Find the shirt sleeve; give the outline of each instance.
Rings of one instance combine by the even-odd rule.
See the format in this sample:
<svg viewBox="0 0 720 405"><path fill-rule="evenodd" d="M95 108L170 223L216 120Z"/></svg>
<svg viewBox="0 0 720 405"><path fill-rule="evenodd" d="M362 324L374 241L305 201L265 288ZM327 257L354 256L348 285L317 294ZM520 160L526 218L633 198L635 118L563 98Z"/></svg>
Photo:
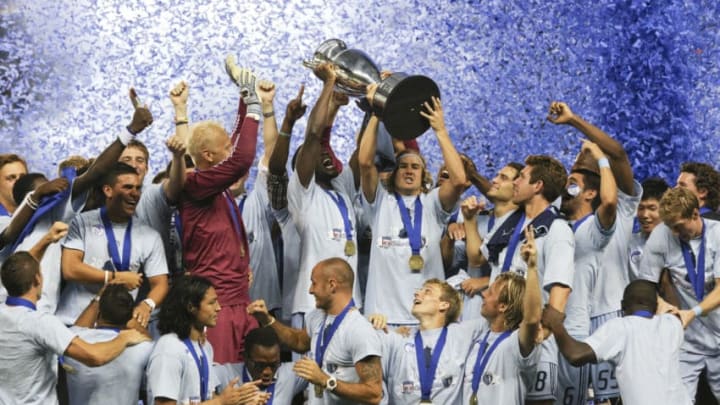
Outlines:
<svg viewBox="0 0 720 405"><path fill-rule="evenodd" d="M164 246L158 233L153 230L152 233L145 234L151 236L151 240L149 242L147 252L148 254L143 264L143 268L146 276L151 277L168 274L168 269L166 257L164 250Z"/></svg>
<svg viewBox="0 0 720 405"><path fill-rule="evenodd" d="M69 228L68 233L63 242L62 243L62 247L75 250L85 251L85 235L84 216L78 214L72 221Z"/></svg>
<svg viewBox="0 0 720 405"><path fill-rule="evenodd" d="M382 346L378 335L369 322L360 316L352 334L350 336L352 340L350 344L353 362L355 364L369 356L381 356L382 352Z"/></svg>
<svg viewBox="0 0 720 405"><path fill-rule="evenodd" d="M589 234L592 245L596 250L602 250L607 246L615 232L616 226L618 220L617 215L615 220L609 229L604 229L597 215L593 215L592 224L590 228Z"/></svg>
<svg viewBox="0 0 720 405"><path fill-rule="evenodd" d="M564 220L556 219L551 225L550 231L545 237L546 239L543 245L544 261L543 288L549 292L553 284L559 284L571 288L573 284L575 239L571 229ZM515 250L519 253L519 248Z"/></svg>
<svg viewBox="0 0 720 405"><path fill-rule="evenodd" d="M33 340L42 347L58 355L62 355L67 349L76 335L69 329L57 318L53 315L44 313L37 313L40 317L36 319L30 318L33 322L26 322L24 325L26 333L33 337Z"/></svg>
<svg viewBox="0 0 720 405"><path fill-rule="evenodd" d="M316 186L313 174L306 188L302 185L296 172L295 171L289 181L287 199L288 197L288 208L294 222L295 221L299 228L303 226L304 222L303 222L305 215L303 215L308 202L315 191Z"/></svg>
<svg viewBox="0 0 720 405"><path fill-rule="evenodd" d="M146 373L148 389L155 398L161 397L176 401L180 400L183 369L181 355L162 352L152 356L148 364Z"/></svg>
<svg viewBox="0 0 720 405"><path fill-rule="evenodd" d="M659 224L650 235L643 249L643 254L639 268L639 278L653 282L659 282L662 269L665 263L665 254L667 247L665 234L666 230L664 224Z"/></svg>
<svg viewBox="0 0 720 405"><path fill-rule="evenodd" d="M520 349L519 335L519 331L516 329L508 339L509 341L505 344L509 344L508 349L514 362L520 370L530 370L535 368L539 362L541 353L542 352L541 345L537 344L533 347L532 351L526 356L523 356Z"/></svg>
<svg viewBox="0 0 720 405"><path fill-rule="evenodd" d="M444 227L447 223L453 212L457 210L459 206L459 202L456 202L452 210L448 211L443 210L442 204L439 197L439 188L435 188L427 194L426 201L430 201L430 203L437 219L439 226Z"/></svg>
<svg viewBox="0 0 720 405"><path fill-rule="evenodd" d="M596 358L598 362L608 361L614 364L619 364L622 360L625 343L625 330L622 326L622 318L616 318L608 321L604 324L585 340L585 343L589 345L595 354Z"/></svg>

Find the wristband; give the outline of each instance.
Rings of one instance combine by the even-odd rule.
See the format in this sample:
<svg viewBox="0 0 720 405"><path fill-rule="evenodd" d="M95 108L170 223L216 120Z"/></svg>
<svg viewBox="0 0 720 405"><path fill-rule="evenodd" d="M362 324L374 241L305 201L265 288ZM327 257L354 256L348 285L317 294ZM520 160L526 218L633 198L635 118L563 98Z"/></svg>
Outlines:
<svg viewBox="0 0 720 405"><path fill-rule="evenodd" d="M272 110L268 112L263 112L263 117L268 118L273 117L274 115L274 110Z"/></svg>
<svg viewBox="0 0 720 405"><path fill-rule="evenodd" d="M127 146L131 141L135 139L135 134L134 134L130 131L129 126L125 128L127 128L127 132L122 132L122 133L118 135L118 139L123 145Z"/></svg>
<svg viewBox="0 0 720 405"><path fill-rule="evenodd" d="M142 301L149 306L151 310L151 311L155 309L156 305L156 304L154 300L150 298L147 298Z"/></svg>
<svg viewBox="0 0 720 405"><path fill-rule="evenodd" d="M187 120L177 120L176 122L175 120L175 125L177 126L181 125L185 125L189 123L188 122Z"/></svg>
<svg viewBox="0 0 720 405"><path fill-rule="evenodd" d="M279 131L279 136L286 137L290 138L289 137L291 136L290 133L282 131Z"/></svg>
<svg viewBox="0 0 720 405"><path fill-rule="evenodd" d="M270 322L269 322L265 325L263 325L263 327L267 327L271 326L274 322L275 324L276 319L273 317L272 316Z"/></svg>
<svg viewBox="0 0 720 405"><path fill-rule="evenodd" d="M101 297L98 295L96 295L92 298L91 303L91 304L95 302L98 302L99 303Z"/></svg>
<svg viewBox="0 0 720 405"><path fill-rule="evenodd" d="M701 316L703 311L701 307L698 304L691 309L694 313L696 317L697 317Z"/></svg>
<svg viewBox="0 0 720 405"><path fill-rule="evenodd" d="M104 284L108 284L110 272L108 271L104 271Z"/></svg>
<svg viewBox="0 0 720 405"><path fill-rule="evenodd" d="M33 210L37 210L39 205L39 204L32 199L32 193L28 193L26 199L26 205L32 209Z"/></svg>
<svg viewBox="0 0 720 405"><path fill-rule="evenodd" d="M598 160L598 165L600 169L605 168L610 168L610 165L609 160L605 157L602 158Z"/></svg>

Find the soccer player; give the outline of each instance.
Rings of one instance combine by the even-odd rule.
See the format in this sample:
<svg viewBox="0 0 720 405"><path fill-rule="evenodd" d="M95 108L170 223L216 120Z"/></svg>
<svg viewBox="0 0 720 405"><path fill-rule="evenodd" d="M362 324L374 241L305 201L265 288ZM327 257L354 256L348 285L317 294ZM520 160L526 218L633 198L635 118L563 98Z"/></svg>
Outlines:
<svg viewBox="0 0 720 405"><path fill-rule="evenodd" d="M371 324L355 308L352 296L354 275L350 266L344 259L332 258L319 262L312 271L310 293L315 296L317 309L306 315L306 329L298 329L287 327L270 316L262 300L255 301L247 308L263 327L273 327L282 342L297 353L313 352L294 363L293 369L296 374L310 383L312 388L308 393L308 404L335 404L380 403L382 395L381 349L379 339Z"/></svg>
<svg viewBox="0 0 720 405"><path fill-rule="evenodd" d="M662 223L659 210L661 197L669 189L669 185L662 178L647 178L642 183L643 193L637 211L637 220L639 226L632 236L628 247L629 251L629 262L630 278L634 280L639 278L639 266L643 256L643 251L645 243L656 226Z"/></svg>
<svg viewBox="0 0 720 405"><path fill-rule="evenodd" d="M625 289L622 302L624 317L610 319L601 326L582 342L571 337L563 325L564 315L551 306L547 306L543 314L542 323L551 329L555 336L561 353L572 364L576 366L603 361L608 361L614 364L623 404L631 405L648 404L670 404L687 405L692 404L689 394L683 387L679 371L679 356L680 348L683 343L683 331L681 321L673 314L656 314L658 300L653 283L641 280L632 281Z"/></svg>

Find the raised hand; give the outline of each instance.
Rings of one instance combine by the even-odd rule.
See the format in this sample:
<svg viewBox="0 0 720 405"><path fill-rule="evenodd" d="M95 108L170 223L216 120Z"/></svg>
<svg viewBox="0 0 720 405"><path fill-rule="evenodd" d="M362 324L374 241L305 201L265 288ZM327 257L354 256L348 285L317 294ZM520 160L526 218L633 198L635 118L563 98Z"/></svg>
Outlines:
<svg viewBox="0 0 720 405"><path fill-rule="evenodd" d="M68 232L69 226L63 222L57 221L52 224L50 229L46 235L52 243L58 242L58 241L66 236Z"/></svg>
<svg viewBox="0 0 720 405"><path fill-rule="evenodd" d="M177 156L183 156L186 152L186 145L182 138L176 135L173 135L166 140L166 146L171 153Z"/></svg>
<svg viewBox="0 0 720 405"><path fill-rule="evenodd" d="M338 91L334 91L331 100L331 104L333 104L337 106L344 106L348 104L349 102L349 98L347 94Z"/></svg>
<svg viewBox="0 0 720 405"><path fill-rule="evenodd" d="M461 211L465 220L474 220L480 211L482 211L485 207L485 202L478 202L477 197L475 196L470 196L461 202Z"/></svg>
<svg viewBox="0 0 720 405"><path fill-rule="evenodd" d="M423 104L424 111L420 110L420 115L429 120L430 125L436 133L441 131L446 130L445 125L444 119L444 115L440 99L433 96L431 102L432 100L432 105L426 101Z"/></svg>
<svg viewBox="0 0 720 405"><path fill-rule="evenodd" d="M69 182L65 177L60 177L44 183L36 188L33 193L33 199L39 203L41 198L50 195L66 190L69 186Z"/></svg>
<svg viewBox="0 0 720 405"><path fill-rule="evenodd" d="M524 232L526 240L521 246L521 250L520 253L523 260L527 263L528 267L537 267L537 251L534 234L534 228L531 224L530 226L526 227Z"/></svg>
<svg viewBox="0 0 720 405"><path fill-rule="evenodd" d="M256 318L260 325L268 325L271 321L271 317L267 308L264 299L254 301L247 306L247 312L251 315Z"/></svg>
<svg viewBox="0 0 720 405"><path fill-rule="evenodd" d="M275 83L269 80L259 80L257 88L257 93L260 98L264 104L272 104L276 93L276 88Z"/></svg>
<svg viewBox="0 0 720 405"><path fill-rule="evenodd" d="M187 104L189 93L189 87L185 81L181 81L173 87L170 91L169 96L171 101L174 106L185 105Z"/></svg>
<svg viewBox="0 0 720 405"><path fill-rule="evenodd" d="M134 108L134 112L131 123L126 127L131 134L135 135L141 132L146 128L151 125L153 121L153 117L147 105L141 103L134 88L130 88L129 93L129 97Z"/></svg>
<svg viewBox="0 0 720 405"><path fill-rule="evenodd" d="M289 102L286 108L286 118L293 123L302 117L305 113L307 109L307 105L303 103L302 99L304 92L304 83L300 88L297 96Z"/></svg>
<svg viewBox="0 0 720 405"><path fill-rule="evenodd" d="M335 66L330 63L326 62L320 64L314 68L313 73L325 83L329 83L334 84L337 77L336 70Z"/></svg>
<svg viewBox="0 0 720 405"><path fill-rule="evenodd" d="M489 277L481 277L479 278L470 278L463 281L460 285L462 289L465 294L472 297L480 293L489 286Z"/></svg>
<svg viewBox="0 0 720 405"><path fill-rule="evenodd" d="M548 115L546 119L554 124L565 124L569 123L574 116L573 112L566 103L562 102L552 102L550 106Z"/></svg>
<svg viewBox="0 0 720 405"><path fill-rule="evenodd" d="M581 153L589 153L596 160L598 160L605 157L605 155L598 145L592 142L585 139L582 139Z"/></svg>
<svg viewBox="0 0 720 405"><path fill-rule="evenodd" d="M546 305L543 311L542 316L542 325L552 330L558 325L562 324L565 318L565 314L559 311L550 305Z"/></svg>

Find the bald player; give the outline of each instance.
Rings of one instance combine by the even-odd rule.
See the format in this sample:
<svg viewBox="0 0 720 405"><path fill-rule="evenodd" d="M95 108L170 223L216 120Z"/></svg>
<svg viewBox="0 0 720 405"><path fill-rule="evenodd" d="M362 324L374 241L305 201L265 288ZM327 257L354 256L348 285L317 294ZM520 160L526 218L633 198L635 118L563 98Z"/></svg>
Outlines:
<svg viewBox="0 0 720 405"><path fill-rule="evenodd" d="M311 384L308 396L308 404L349 404L364 403L379 404L382 396L382 376L380 360L381 349L379 339L371 324L356 310L352 296L354 277L351 267L344 259L331 258L319 262L312 270L310 292L315 298L317 309L307 314L305 329L297 329L285 326L270 316L264 302L260 300L251 303L247 310L265 327L272 327L277 333L281 342L297 353L305 353L310 351L309 355L296 362L293 368L296 374Z"/></svg>

